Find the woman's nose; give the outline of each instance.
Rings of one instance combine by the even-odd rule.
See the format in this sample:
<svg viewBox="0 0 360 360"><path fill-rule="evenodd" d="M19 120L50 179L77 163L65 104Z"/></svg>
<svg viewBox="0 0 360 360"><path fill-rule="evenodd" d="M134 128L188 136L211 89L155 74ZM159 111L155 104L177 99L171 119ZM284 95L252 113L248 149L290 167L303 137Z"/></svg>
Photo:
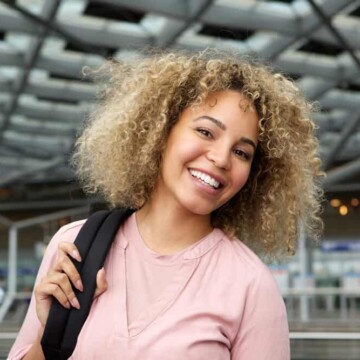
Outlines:
<svg viewBox="0 0 360 360"><path fill-rule="evenodd" d="M219 147L215 147L211 149L210 149L207 155L209 161L211 161L216 167L227 170L230 168L230 152L228 149Z"/></svg>

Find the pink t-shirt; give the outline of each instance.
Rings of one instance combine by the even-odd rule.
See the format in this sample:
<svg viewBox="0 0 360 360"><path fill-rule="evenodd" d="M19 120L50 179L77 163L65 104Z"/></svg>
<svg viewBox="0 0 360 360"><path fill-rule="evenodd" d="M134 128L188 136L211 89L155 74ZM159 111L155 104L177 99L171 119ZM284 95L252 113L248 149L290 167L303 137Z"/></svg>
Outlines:
<svg viewBox="0 0 360 360"><path fill-rule="evenodd" d="M89 315L79 336L77 345L71 359L81 360L102 359L153 360L157 359L168 360L289 360L290 356L287 318L284 303L276 284L269 270L251 250L238 240L230 240L220 229L215 229L207 236L177 254L161 256L148 249L142 240L137 228L135 215L131 215L119 231L105 263L108 290L94 301ZM35 312L35 301L33 297L24 323L9 355L9 360L20 360L28 351L35 339L40 325ZM62 227L52 239L40 267L37 282L45 275L55 258L58 241L74 241L84 221L80 221Z"/></svg>
<svg viewBox="0 0 360 360"><path fill-rule="evenodd" d="M158 295L166 291L166 287L176 275L182 265L184 252L189 250L189 248L172 255L160 255L148 248L142 239L136 223L136 218L133 214L120 230L120 241L126 241L127 244L125 253L127 313L129 328L138 315L146 308L157 300Z"/></svg>

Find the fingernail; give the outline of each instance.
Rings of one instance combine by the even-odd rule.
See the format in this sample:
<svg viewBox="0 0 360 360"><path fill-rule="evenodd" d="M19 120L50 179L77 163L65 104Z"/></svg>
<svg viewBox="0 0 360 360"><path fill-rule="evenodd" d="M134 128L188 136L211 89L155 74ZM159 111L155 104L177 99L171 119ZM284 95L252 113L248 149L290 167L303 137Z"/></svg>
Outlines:
<svg viewBox="0 0 360 360"><path fill-rule="evenodd" d="M76 288L80 291L83 291L83 285L80 279L78 280L77 280L75 284Z"/></svg>
<svg viewBox="0 0 360 360"><path fill-rule="evenodd" d="M73 250L72 253L72 257L76 259L76 260L80 262L81 261L81 257L78 251L77 250Z"/></svg>
<svg viewBox="0 0 360 360"><path fill-rule="evenodd" d="M76 297L75 297L71 300L70 301L73 307L78 308L76 309L80 309L80 305Z"/></svg>

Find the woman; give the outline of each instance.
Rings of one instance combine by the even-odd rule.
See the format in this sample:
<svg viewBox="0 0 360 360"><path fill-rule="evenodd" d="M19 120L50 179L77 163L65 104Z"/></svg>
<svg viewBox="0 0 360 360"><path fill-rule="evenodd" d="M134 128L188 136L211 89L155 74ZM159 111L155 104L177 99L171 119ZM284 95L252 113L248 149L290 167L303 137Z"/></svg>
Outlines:
<svg viewBox="0 0 360 360"><path fill-rule="evenodd" d="M322 227L319 216L321 191L316 184L320 164L313 124L310 118L311 108L293 83L263 66L209 50L193 56L176 53L166 53L136 60L131 65L110 63L100 70L107 78L102 99L77 143L74 160L85 189L91 193L100 193L113 207L129 207L138 209L120 228L103 269L98 272L96 297L71 359L201 359L284 360L290 358L287 320L284 304L275 282L268 269L250 247L263 256L277 256L294 251L298 221L302 221L309 234L317 236ZM64 307L79 306L69 282L81 290L84 285L68 257L80 260L73 242L83 223L79 221L65 226L52 239L39 271L34 293L26 319L10 354L10 359L42 359L40 340L53 295Z"/></svg>

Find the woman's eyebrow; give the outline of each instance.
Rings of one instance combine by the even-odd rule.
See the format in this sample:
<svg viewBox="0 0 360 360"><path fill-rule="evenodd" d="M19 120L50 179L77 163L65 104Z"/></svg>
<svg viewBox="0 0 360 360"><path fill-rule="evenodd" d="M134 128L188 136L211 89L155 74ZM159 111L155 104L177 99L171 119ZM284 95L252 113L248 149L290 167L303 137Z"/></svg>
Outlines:
<svg viewBox="0 0 360 360"><path fill-rule="evenodd" d="M224 130L226 130L226 126L224 123L217 119L210 116L204 115L194 119L194 122L202 119L206 119L211 121L221 129ZM250 139L246 137L241 137L239 142L245 143L251 145L256 151L256 144Z"/></svg>
<svg viewBox="0 0 360 360"><path fill-rule="evenodd" d="M226 130L226 128L225 124L221 122L221 121L210 116L204 115L199 117L195 119L194 118L194 122L202 119L206 119L211 121L221 129L224 130Z"/></svg>
<svg viewBox="0 0 360 360"><path fill-rule="evenodd" d="M254 149L254 151L256 151L256 147L257 147L254 142L250 139L246 137L241 137L240 142L241 142L251 145Z"/></svg>

